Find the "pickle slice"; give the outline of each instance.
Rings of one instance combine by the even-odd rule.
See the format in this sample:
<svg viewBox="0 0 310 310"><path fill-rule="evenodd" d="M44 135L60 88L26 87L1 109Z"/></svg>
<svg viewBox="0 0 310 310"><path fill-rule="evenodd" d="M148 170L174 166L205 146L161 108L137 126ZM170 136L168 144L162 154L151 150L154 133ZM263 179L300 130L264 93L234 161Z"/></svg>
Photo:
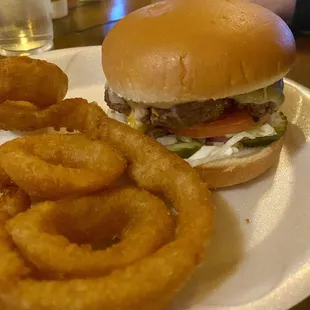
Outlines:
<svg viewBox="0 0 310 310"><path fill-rule="evenodd" d="M252 139L246 138L241 141L244 147L263 147L268 145L280 139L284 134L286 130L287 126L287 119L285 115L281 112L279 112L272 116L270 125L273 126L276 132L276 135L271 136L259 137Z"/></svg>
<svg viewBox="0 0 310 310"><path fill-rule="evenodd" d="M190 157L198 151L199 151L202 146L202 144L198 142L194 141L193 142L183 143L179 143L171 145L166 146L167 149L175 153L182 158L186 159Z"/></svg>
<svg viewBox="0 0 310 310"><path fill-rule="evenodd" d="M261 147L266 146L280 139L282 135L276 134L277 135L263 137L259 137L254 139L246 139L242 140L242 142L243 146L248 147Z"/></svg>

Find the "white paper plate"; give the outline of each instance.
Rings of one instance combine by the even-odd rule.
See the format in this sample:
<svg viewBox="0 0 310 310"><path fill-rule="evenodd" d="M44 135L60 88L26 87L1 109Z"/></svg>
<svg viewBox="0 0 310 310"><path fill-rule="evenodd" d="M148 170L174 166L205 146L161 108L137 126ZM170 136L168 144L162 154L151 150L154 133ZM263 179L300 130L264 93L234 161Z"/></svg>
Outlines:
<svg viewBox="0 0 310 310"><path fill-rule="evenodd" d="M205 261L197 270L188 284L170 306L168 310L228 309L232 310L255 309L287 309L296 304L310 294L310 146L309 142L310 132L310 92L296 83L286 79L286 101L283 108L291 123L285 138L285 143L279 164L257 179L244 185L225 190L220 190L214 193L214 200L216 207L216 222L215 233ZM105 79L101 69L101 54L100 47L88 47L48 52L38 57L56 63L68 74L70 83L68 97L84 97L89 100L96 101L104 106L103 92Z"/></svg>

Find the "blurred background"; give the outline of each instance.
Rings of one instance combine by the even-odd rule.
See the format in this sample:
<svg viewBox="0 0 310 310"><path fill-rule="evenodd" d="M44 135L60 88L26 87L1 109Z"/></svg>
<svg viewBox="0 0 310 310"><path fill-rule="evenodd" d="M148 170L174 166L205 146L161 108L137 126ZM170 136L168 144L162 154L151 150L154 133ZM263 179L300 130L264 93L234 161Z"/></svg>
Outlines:
<svg viewBox="0 0 310 310"><path fill-rule="evenodd" d="M139 8L158 1L154 0L103 0L99 1L91 0L68 0L69 10L68 16L62 19L54 20L54 48L57 49L70 47L96 45L101 44L109 30L113 27L115 23L129 13ZM298 15L298 19L293 22L296 9L296 0L251 0L270 9L272 9L290 24L295 24L295 29L298 52L298 58L294 67L290 73L289 77L310 88L310 39L309 32L310 28L307 24L308 22L310 26L310 0L298 0Z"/></svg>
<svg viewBox="0 0 310 310"><path fill-rule="evenodd" d="M116 22L132 11L156 1L148 0L103 0L99 1L93 0L68 0L69 11L69 15L65 18L54 21L55 48L95 45L101 44L108 31L113 27Z"/></svg>

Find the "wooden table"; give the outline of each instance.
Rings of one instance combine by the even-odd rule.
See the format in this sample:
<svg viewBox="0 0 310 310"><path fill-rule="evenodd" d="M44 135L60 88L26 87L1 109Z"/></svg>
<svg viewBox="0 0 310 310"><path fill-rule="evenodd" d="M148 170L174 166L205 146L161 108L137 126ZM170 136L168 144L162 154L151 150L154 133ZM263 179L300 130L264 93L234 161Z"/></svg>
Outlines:
<svg viewBox="0 0 310 310"><path fill-rule="evenodd" d="M67 17L54 21L54 29L55 33L54 48L58 49L81 46L100 45L108 32L112 28L116 21L120 19L130 12L141 7L151 3L151 0L107 0L95 1L89 0L83 1L69 0L71 8ZM298 58L293 68L288 77L310 88L310 37L297 37ZM291 310L310 310L310 298L309 298Z"/></svg>

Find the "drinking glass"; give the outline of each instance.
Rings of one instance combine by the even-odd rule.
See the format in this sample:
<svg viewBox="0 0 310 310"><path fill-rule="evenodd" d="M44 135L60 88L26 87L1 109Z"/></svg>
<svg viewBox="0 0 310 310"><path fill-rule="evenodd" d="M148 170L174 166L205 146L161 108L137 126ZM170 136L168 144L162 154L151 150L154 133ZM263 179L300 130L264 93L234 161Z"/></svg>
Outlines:
<svg viewBox="0 0 310 310"><path fill-rule="evenodd" d="M12 55L25 55L36 54L50 49L53 45L53 26L51 16L51 4L50 0L0 0L0 54L5 56Z"/></svg>

